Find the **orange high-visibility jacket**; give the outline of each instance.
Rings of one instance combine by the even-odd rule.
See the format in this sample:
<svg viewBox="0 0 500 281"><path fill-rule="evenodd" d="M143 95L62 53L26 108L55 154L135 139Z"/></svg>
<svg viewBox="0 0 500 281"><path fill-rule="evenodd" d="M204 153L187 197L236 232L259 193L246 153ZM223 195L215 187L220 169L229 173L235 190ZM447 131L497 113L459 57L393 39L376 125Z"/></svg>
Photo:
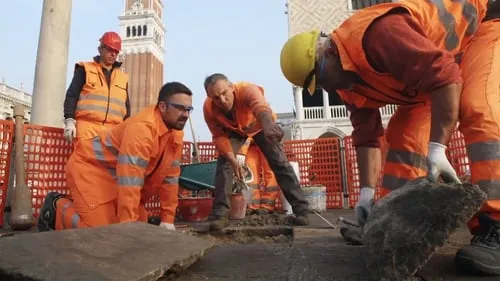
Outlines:
<svg viewBox="0 0 500 281"><path fill-rule="evenodd" d="M232 111L233 120L229 120L225 115L212 101L210 97L207 97L203 107L205 120L210 131L217 149L220 154L224 154L233 151L229 139L229 133L234 132L244 137L252 137L261 131L262 127L256 116L262 112L266 111L272 114L275 121L276 117L264 97L264 89L257 85L245 82L234 83L234 105Z"/></svg>
<svg viewBox="0 0 500 281"><path fill-rule="evenodd" d="M180 163L182 152L184 131L170 130L165 126L160 113L155 106L150 106L112 129L101 133L96 137L81 145L86 145L85 150L94 155L94 162L109 170L115 177L118 188L117 207L117 214L119 222L128 222L137 221L139 217L139 205L142 199L143 204L148 198L141 198L141 194L152 194L151 189L157 189L160 198L161 208L161 218L163 222L173 223L178 202L178 182L180 174Z"/></svg>
<svg viewBox="0 0 500 281"><path fill-rule="evenodd" d="M416 93L414 89L406 89L404 84L398 81L393 77L384 73L379 73L370 66L365 55L362 42L366 30L374 20L396 8L404 8L424 30L428 38L438 46L448 51L453 55L457 55L467 46L485 15L488 0L466 0L462 1L446 0L430 0L426 1L403 1L392 3L385 3L363 9L342 23L340 27L333 31L331 36L338 49L342 66L345 71L351 71L357 73L367 85L355 84L353 90L337 90L339 94L344 101L359 108L377 108L389 104L415 104L428 100L428 93Z"/></svg>
<svg viewBox="0 0 500 281"><path fill-rule="evenodd" d="M127 88L128 76L118 68L112 71L109 88L105 76L99 63L94 62L83 62L77 63L84 68L86 75L86 82L84 85L77 104L75 114L75 119L82 119L87 121L114 124L118 124L122 122L127 112L126 106L127 94Z"/></svg>

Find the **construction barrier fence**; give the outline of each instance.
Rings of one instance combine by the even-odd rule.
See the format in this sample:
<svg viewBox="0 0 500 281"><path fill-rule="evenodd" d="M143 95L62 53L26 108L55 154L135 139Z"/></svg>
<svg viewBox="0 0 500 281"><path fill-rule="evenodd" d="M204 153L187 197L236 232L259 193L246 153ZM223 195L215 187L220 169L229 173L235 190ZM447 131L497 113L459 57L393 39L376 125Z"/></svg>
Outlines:
<svg viewBox="0 0 500 281"><path fill-rule="evenodd" d="M283 146L284 151L290 161L298 162L300 171L300 182L302 186L321 185L326 186L326 194L327 208L351 208L356 204L360 187L357 165L356 151L352 143L352 138L349 136L344 138L324 138L304 140L294 140L284 141ZM34 217L37 218L47 192L55 191L65 194L69 194L65 179L65 164L72 151L72 145L63 138L63 129L24 124L24 150L26 183L31 191ZM10 190L15 182L15 175L12 168L14 151L14 122L0 120L0 226L3 225L4 210L6 209ZM464 138L460 132L455 131L448 147L447 156L459 175L463 176L469 167ZM215 146L212 142L197 142L198 162L206 162L216 160L218 156ZM183 149L182 164L192 163L195 150L192 142L184 142ZM158 215L160 210L159 197L155 196L146 203L146 207L150 215ZM382 148L382 165L388 148L386 143ZM379 192L382 173L377 188L376 198L379 198ZM181 187L181 193L190 193ZM278 199L278 206L282 206Z"/></svg>

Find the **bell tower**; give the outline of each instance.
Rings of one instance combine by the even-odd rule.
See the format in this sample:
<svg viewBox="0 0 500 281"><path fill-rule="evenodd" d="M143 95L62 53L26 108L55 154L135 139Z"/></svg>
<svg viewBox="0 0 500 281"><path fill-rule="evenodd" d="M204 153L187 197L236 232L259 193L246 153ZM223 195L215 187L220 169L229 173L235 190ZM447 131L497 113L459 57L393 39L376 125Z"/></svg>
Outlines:
<svg viewBox="0 0 500 281"><path fill-rule="evenodd" d="M163 4L161 0L125 0L125 8L123 13L119 16L120 34L122 38L122 50L119 60L123 62L122 68L129 76L128 93L129 93L131 108L131 114L134 114L146 107L156 103L158 93L163 84L164 40L166 29L162 21L163 11Z"/></svg>

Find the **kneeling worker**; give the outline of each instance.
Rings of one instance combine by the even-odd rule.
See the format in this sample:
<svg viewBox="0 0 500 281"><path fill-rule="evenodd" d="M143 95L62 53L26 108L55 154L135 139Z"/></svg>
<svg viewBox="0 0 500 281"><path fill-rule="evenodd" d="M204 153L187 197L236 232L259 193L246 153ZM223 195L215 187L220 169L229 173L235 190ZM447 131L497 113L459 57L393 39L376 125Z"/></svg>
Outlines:
<svg viewBox="0 0 500 281"><path fill-rule="evenodd" d="M102 226L121 222L147 221L147 214L144 204L154 194L159 193L161 208L161 227L175 230L174 219L178 201L178 179L180 175L180 163L184 135L183 130L192 108L192 93L189 88L179 82L172 82L164 85L159 93L157 105L149 107L115 127L106 131L91 139L83 139L78 143L68 161L66 171L67 182L72 196L72 200L56 192L47 193L37 225L39 231L43 231Z"/></svg>
<svg viewBox="0 0 500 281"><path fill-rule="evenodd" d="M204 105L204 117L220 156L218 156L215 180L215 196L211 215L213 219L209 227L214 230L219 230L229 225L228 216L231 208L230 199L233 187L234 175L237 179L242 180L243 171L235 156L248 137L252 138L264 155L276 177L279 185L283 190L284 195L291 205L295 215L294 224L299 225L308 225L308 203L301 189L292 167L289 163L280 142L283 136L283 131L275 122L272 111L264 97L264 90L256 85L244 82L232 84L224 74L216 73L206 78L204 85L207 95Z"/></svg>

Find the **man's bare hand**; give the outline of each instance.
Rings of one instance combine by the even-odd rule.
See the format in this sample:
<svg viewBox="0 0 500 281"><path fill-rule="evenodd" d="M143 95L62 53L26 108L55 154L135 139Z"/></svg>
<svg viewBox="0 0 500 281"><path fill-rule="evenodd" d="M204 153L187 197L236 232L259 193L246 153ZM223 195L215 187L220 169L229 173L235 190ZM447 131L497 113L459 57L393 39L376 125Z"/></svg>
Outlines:
<svg viewBox="0 0 500 281"><path fill-rule="evenodd" d="M234 174L237 180L241 181L245 180L244 179L245 172L244 169L242 165L239 165L236 161L233 163L231 163L233 171Z"/></svg>

